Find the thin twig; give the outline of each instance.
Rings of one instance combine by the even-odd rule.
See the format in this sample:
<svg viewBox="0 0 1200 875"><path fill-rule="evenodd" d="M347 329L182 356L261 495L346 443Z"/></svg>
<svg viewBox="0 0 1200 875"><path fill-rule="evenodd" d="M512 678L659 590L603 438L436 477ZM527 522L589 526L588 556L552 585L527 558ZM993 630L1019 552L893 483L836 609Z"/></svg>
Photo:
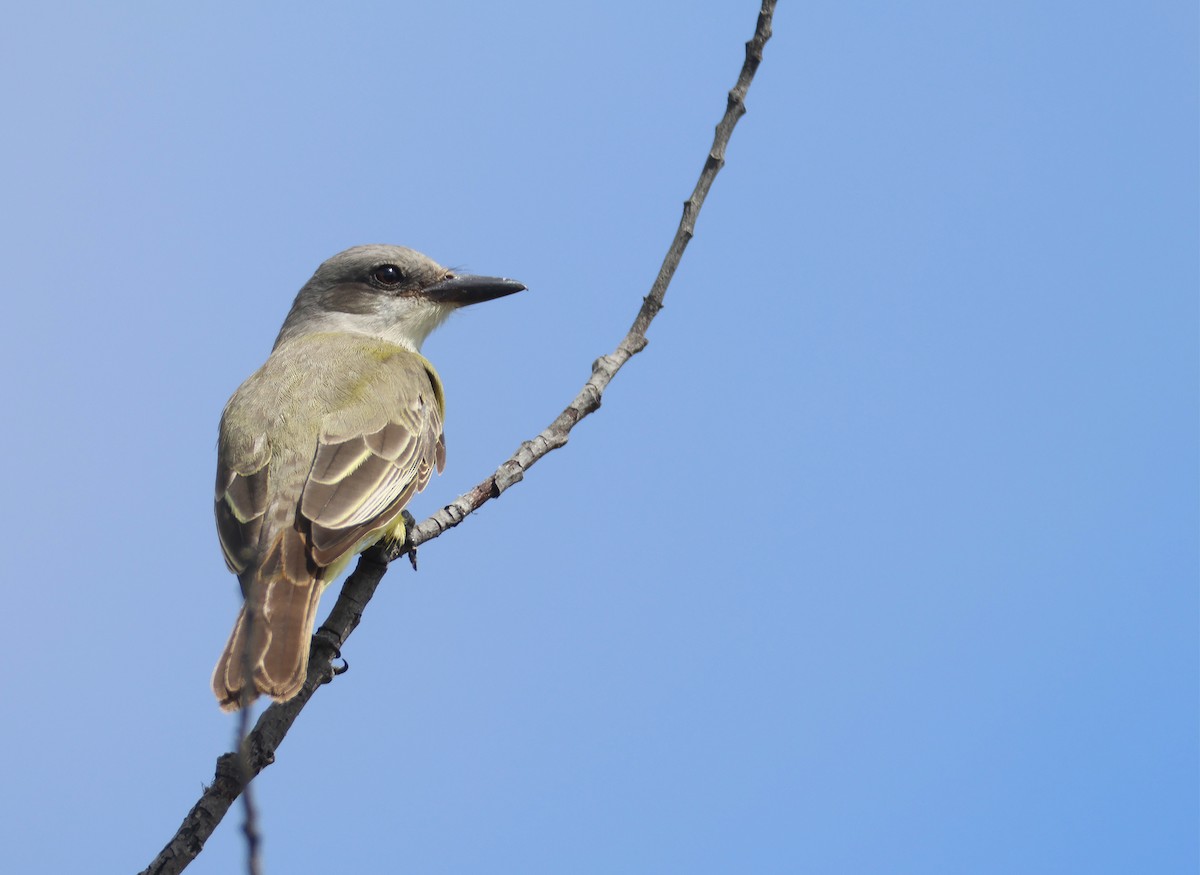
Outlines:
<svg viewBox="0 0 1200 875"><path fill-rule="evenodd" d="M239 776L242 786L242 794L244 815L243 832L246 841L247 865L247 875L261 875L261 861L260 857L261 837L258 821L254 789L250 782L253 776L250 765L249 746L246 742L249 729L250 700L248 687L243 690L243 699L237 722L237 747L239 751L238 764ZM246 635L248 639L251 634L251 628L248 623ZM245 647L245 653L250 654L250 647ZM249 672L244 672L243 677L250 677Z"/></svg>
<svg viewBox="0 0 1200 875"><path fill-rule="evenodd" d="M628 333L612 352L597 359L582 390L546 429L525 443L489 477L413 529L410 544L414 548L442 534L522 479L526 471L547 453L565 445L574 426L599 408L603 392L621 367L647 345L646 329L662 307L664 296L694 230L696 219L714 179L725 162L725 151L736 123L746 112L744 99L763 56L763 48L770 36L775 0L762 0L754 36L746 45L746 59L733 89L729 92L726 112L716 127L714 140L693 193L684 204L682 218L658 274ZM345 583L329 617L314 636L305 685L293 700L268 706L243 743L242 757L250 777L244 777L238 754L227 753L217 759L215 779L188 814L176 834L141 875L173 875L183 870L201 851L206 840L244 788L246 782L274 761L275 751L296 718L319 687L333 677L332 659L359 623L366 606L387 569L387 563L404 552L403 548L376 546L365 552Z"/></svg>
<svg viewBox="0 0 1200 875"><path fill-rule="evenodd" d="M251 783L254 774L251 769L248 739L250 714L253 697L251 685L243 684L240 706L236 723L235 749L239 751L238 770L244 812L243 831L246 847L247 875L261 875L260 850L261 839L259 830L254 788ZM252 650L249 643L254 639L255 624L260 620L260 612L249 605L245 608L244 630L245 644L242 649L241 662L242 678L253 677Z"/></svg>

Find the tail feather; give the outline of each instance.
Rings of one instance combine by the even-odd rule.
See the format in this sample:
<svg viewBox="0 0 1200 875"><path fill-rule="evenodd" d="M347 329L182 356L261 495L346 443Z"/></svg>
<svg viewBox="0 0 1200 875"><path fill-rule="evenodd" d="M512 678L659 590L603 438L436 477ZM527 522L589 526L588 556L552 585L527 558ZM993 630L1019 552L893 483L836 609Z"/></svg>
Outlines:
<svg viewBox="0 0 1200 875"><path fill-rule="evenodd" d="M259 577L249 588L249 596L239 615L227 644L218 661L212 679L213 690L223 711L233 711L264 693L277 701L289 700L301 689L306 677L311 634L323 582L318 579L295 581L285 579L263 580Z"/></svg>

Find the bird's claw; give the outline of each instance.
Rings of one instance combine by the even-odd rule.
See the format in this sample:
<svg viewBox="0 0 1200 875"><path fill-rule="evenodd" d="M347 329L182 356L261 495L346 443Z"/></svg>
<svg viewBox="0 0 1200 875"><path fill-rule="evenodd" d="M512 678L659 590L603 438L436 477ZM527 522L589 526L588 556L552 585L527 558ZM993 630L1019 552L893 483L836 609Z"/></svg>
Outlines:
<svg viewBox="0 0 1200 875"><path fill-rule="evenodd" d="M405 536L401 548L402 553L407 552L413 570L417 571L417 549L412 540L412 532L417 524L414 516L405 508L401 513L405 528Z"/></svg>

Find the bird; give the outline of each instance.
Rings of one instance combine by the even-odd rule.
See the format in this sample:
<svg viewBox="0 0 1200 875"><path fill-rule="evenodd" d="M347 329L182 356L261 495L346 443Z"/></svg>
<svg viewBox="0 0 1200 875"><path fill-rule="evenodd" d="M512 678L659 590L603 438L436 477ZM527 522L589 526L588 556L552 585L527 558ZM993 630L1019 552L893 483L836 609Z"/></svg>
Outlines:
<svg viewBox="0 0 1200 875"><path fill-rule="evenodd" d="M527 287L515 280L456 272L407 247L376 244L352 247L324 261L298 293L265 363L241 384L225 405L219 428L215 493L216 526L226 565L238 578L244 602L211 680L220 709L233 712L264 694L279 703L293 698L303 687L316 608L321 594L355 555L383 538L404 542L404 506L445 466L445 393L436 369L419 351L427 336L457 308L521 292Z"/></svg>

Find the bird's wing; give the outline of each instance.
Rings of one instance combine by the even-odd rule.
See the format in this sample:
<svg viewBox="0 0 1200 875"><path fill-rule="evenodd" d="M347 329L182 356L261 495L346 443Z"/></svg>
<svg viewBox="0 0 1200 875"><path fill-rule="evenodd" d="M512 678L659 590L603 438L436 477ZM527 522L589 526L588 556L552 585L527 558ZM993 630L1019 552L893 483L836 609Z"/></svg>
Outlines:
<svg viewBox="0 0 1200 875"><path fill-rule="evenodd" d="M239 575L255 560L259 547L259 541L268 501L268 464L271 458L271 450L263 435L241 447L235 463L223 446L218 455L215 495L215 512L219 538L226 563L230 570Z"/></svg>
<svg viewBox="0 0 1200 875"><path fill-rule="evenodd" d="M437 376L419 354L403 352L378 363L381 373L371 376L349 395L350 400L326 417L300 502L300 515L310 522L310 554L319 566L330 565L372 533L391 524L413 495L427 485L434 469L442 471L445 461L442 394ZM384 388L387 394L372 390Z"/></svg>

